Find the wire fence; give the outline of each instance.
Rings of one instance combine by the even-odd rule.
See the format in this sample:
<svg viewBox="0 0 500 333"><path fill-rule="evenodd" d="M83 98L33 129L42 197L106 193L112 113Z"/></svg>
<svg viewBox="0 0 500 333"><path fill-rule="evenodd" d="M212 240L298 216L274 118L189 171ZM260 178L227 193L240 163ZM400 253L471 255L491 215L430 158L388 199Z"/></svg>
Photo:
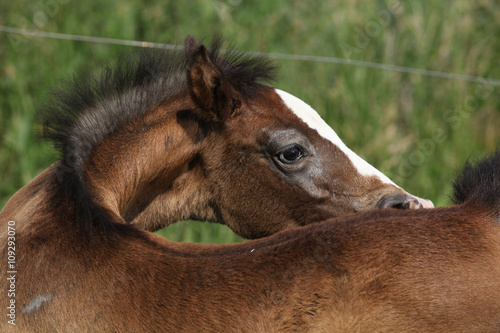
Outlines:
<svg viewBox="0 0 500 333"><path fill-rule="evenodd" d="M500 79L489 78L460 74L408 67L395 65L333 57L276 53L252 52L245 52L246 54L264 56L275 59L284 60L302 61L337 64L385 70L402 73L416 74L425 76L464 81L499 86ZM34 37L66 40L126 46L157 48L164 48L166 47L174 49L183 50L184 47L180 45L120 39L89 36L41 31L37 30L29 30L5 26L0 26L0 32L22 35L28 37Z"/></svg>

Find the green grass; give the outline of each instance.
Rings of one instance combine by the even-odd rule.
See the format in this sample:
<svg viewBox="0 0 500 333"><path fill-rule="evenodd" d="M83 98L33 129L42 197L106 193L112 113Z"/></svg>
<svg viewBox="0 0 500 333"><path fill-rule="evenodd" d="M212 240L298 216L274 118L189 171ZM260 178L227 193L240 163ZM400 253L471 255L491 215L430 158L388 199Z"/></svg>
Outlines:
<svg viewBox="0 0 500 333"><path fill-rule="evenodd" d="M443 2L434 0L424 2L382 1L309 2L299 1L170 1L164 5L148 1L80 1L54 0L22 1L0 3L0 24L55 32L158 42L182 43L187 34L209 39L212 34L219 32L241 50L338 57L500 79L500 5L493 0ZM275 85L301 98L316 108L335 130L347 145L411 193L431 199L439 206L449 204L450 184L456 171L469 156L479 156L492 151L500 144L500 87L345 65L286 60L279 60L280 76ZM56 155L50 147L36 137L36 111L51 87L61 79L93 64L112 61L122 52L131 51L131 47L61 40L32 38L0 33L0 190L0 208L21 187L56 160ZM210 242L231 242L239 240L228 228L206 223L182 222L159 232L174 240Z"/></svg>

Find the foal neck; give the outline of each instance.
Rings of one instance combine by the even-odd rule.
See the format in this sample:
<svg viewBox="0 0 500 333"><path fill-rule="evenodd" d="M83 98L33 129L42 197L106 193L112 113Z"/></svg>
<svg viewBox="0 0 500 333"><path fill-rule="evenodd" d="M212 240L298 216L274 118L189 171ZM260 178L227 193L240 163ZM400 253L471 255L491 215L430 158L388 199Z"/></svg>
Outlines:
<svg viewBox="0 0 500 333"><path fill-rule="evenodd" d="M86 183L97 203L121 218L124 222L134 224L145 230L154 231L177 221L191 218L196 219L215 221L215 214L213 209L209 207L210 191L202 169L197 161L204 142L193 142L192 137L197 128L187 129L179 124L177 112L168 112L162 106L143 119L131 124L103 142L95 148L85 169ZM148 123L148 118L155 120Z"/></svg>

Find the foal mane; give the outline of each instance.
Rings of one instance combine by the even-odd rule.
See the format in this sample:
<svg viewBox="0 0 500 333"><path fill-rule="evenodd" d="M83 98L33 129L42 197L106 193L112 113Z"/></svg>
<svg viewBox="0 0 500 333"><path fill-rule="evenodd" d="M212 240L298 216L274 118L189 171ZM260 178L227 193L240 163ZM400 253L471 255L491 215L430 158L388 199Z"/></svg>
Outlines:
<svg viewBox="0 0 500 333"><path fill-rule="evenodd" d="M171 49L154 49L146 48L136 53L120 56L115 64L102 66L96 70L83 72L64 81L52 93L40 111L42 127L42 137L52 143L60 154L61 164L57 173L57 178L66 191L76 202L76 218L86 232L90 232L93 226L104 232L114 228L107 213L93 201L85 183L84 168L94 148L106 138L111 136L127 123L136 119L152 108L165 102L171 97L187 89L186 71L188 60L182 51ZM216 64L221 74L228 78L243 97L249 97L261 83L274 80L276 68L268 59L258 56L251 56L232 50L222 52L220 48L222 42L220 37L215 37L211 45L209 55L211 61Z"/></svg>
<svg viewBox="0 0 500 333"><path fill-rule="evenodd" d="M498 218L500 214L500 150L497 150L496 152L485 158L475 161L467 160L462 170L456 179L453 184L453 194L452 199L456 204L469 203L482 207Z"/></svg>

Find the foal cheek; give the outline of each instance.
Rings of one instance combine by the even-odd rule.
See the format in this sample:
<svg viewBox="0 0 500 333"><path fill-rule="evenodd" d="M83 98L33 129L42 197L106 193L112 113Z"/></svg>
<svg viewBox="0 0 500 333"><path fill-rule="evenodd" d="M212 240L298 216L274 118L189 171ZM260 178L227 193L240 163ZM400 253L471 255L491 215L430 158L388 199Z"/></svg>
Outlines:
<svg viewBox="0 0 500 333"><path fill-rule="evenodd" d="M222 215L223 222L231 228L236 233L245 238L258 238L267 236L284 229L298 225L293 216L293 202L296 202L296 189L294 189L280 179L268 168L264 169L260 166L251 165L248 169L249 172L244 172L229 178L230 180L225 185L226 189L220 203L220 208ZM255 174L255 168L262 171ZM306 193L302 193L301 197L305 197ZM250 169L254 169L252 173Z"/></svg>

